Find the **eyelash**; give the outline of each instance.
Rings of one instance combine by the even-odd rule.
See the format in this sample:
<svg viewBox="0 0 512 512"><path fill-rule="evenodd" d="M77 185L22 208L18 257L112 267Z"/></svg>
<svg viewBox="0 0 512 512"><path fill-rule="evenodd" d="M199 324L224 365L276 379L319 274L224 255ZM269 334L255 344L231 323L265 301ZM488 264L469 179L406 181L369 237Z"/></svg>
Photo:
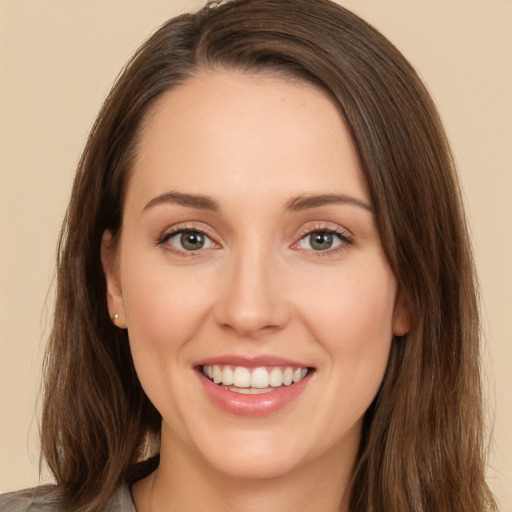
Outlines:
<svg viewBox="0 0 512 512"><path fill-rule="evenodd" d="M305 249L314 254L315 256L324 257L330 256L339 252L340 251L345 250L354 243L353 238L346 230L341 230L341 229L323 224L319 224L305 229L299 234L299 240L292 245L295 246L308 237L316 233L325 233L335 235L340 241L339 245L332 249L328 249L323 251L310 249Z"/></svg>
<svg viewBox="0 0 512 512"><path fill-rule="evenodd" d="M331 255L341 250L346 250L349 246L353 245L353 238L346 231L322 224L310 227L301 231L296 242L292 246L292 248L296 247L299 243L315 233L325 233L334 235L339 239L340 243L335 248L323 250L305 249L309 252L322 257ZM169 232L165 232L156 238L155 243L156 246L163 246L174 237L187 232L200 234L206 237L214 245L218 245L208 234L205 230L192 226L179 226ZM191 251L177 249L169 244L165 249L184 257L193 257L199 255L200 252L207 250L202 248L196 251L190 250Z"/></svg>
<svg viewBox="0 0 512 512"><path fill-rule="evenodd" d="M155 245L159 246L163 246L170 240L174 237L187 232L192 233L196 233L202 235L212 242L212 244L217 245L204 229L200 229L193 226L186 226L178 226L171 231L165 232L161 235L157 237L155 241ZM180 256L189 257L193 257L198 255L205 249L200 249L196 251L181 250L169 244L165 249L176 254Z"/></svg>

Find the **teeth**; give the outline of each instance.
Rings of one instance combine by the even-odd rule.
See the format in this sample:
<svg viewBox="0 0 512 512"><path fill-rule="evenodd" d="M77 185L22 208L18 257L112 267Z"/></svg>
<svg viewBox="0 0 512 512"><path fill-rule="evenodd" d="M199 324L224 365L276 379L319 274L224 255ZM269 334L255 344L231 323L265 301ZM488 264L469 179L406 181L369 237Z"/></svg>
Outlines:
<svg viewBox="0 0 512 512"><path fill-rule="evenodd" d="M283 376L283 384L287 386L291 384L293 381L293 369L289 367L284 371Z"/></svg>
<svg viewBox="0 0 512 512"><path fill-rule="evenodd" d="M221 383L223 380L223 373L220 367L218 366L214 366L213 369L213 382L219 384L217 383Z"/></svg>
<svg viewBox="0 0 512 512"><path fill-rule="evenodd" d="M277 387L281 386L283 383L283 376L282 372L280 368L273 368L269 376L269 382L270 386Z"/></svg>
<svg viewBox="0 0 512 512"><path fill-rule="evenodd" d="M247 388L240 388L233 386L226 386L226 389L230 391L236 392L242 394L262 394L274 391L276 389L272 387L270 387L260 389L251 387Z"/></svg>
<svg viewBox="0 0 512 512"><path fill-rule="evenodd" d="M227 386L235 384L234 383L234 373L230 366L225 366L222 372L222 381L223 385Z"/></svg>
<svg viewBox="0 0 512 512"><path fill-rule="evenodd" d="M260 389L269 387L269 374L265 368L256 368L252 373L250 382L252 388L256 388Z"/></svg>
<svg viewBox="0 0 512 512"><path fill-rule="evenodd" d="M251 375L248 369L244 367L236 367L233 373L233 382L234 386L246 388L250 387L251 383Z"/></svg>
<svg viewBox="0 0 512 512"><path fill-rule="evenodd" d="M308 368L278 367L269 368L259 367L251 370L245 367L240 366L234 367L227 365L205 365L202 370L204 375L217 384L224 386L232 391L251 394L268 392L283 385L288 386L301 380L308 374Z"/></svg>

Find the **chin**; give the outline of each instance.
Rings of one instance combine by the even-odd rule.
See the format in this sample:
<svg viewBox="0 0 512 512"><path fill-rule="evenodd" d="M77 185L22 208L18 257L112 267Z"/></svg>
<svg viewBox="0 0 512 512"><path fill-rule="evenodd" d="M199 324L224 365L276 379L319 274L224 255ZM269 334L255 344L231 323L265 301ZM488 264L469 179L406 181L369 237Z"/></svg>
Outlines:
<svg viewBox="0 0 512 512"><path fill-rule="evenodd" d="M289 425L286 429L276 428L275 424L264 429L261 425L253 424L251 428L216 430L213 436L201 436L201 440L196 440L193 444L199 452L201 457L217 474L237 480L254 480L277 479L281 477L289 476L312 464L319 463L331 453L339 452L338 448L332 445L319 435L315 436L298 428L293 432Z"/></svg>
<svg viewBox="0 0 512 512"><path fill-rule="evenodd" d="M266 453L260 452L256 455L254 450L248 451L235 451L231 454L227 454L222 460L217 459L209 461L212 468L218 473L235 480L262 480L277 479L291 474L300 469L306 462L297 457L289 457L278 451L271 453Z"/></svg>

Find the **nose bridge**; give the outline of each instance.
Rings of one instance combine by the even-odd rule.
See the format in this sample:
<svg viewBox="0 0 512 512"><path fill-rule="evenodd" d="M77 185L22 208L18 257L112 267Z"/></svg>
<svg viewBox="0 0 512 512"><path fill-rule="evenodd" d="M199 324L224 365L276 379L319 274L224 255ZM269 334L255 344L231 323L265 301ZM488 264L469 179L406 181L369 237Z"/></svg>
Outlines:
<svg viewBox="0 0 512 512"><path fill-rule="evenodd" d="M257 337L263 333L282 328L288 320L289 312L281 284L276 256L273 250L255 239L250 242L233 250L226 265L226 275L224 276L223 293L217 306L217 321L225 327L230 327L243 337Z"/></svg>

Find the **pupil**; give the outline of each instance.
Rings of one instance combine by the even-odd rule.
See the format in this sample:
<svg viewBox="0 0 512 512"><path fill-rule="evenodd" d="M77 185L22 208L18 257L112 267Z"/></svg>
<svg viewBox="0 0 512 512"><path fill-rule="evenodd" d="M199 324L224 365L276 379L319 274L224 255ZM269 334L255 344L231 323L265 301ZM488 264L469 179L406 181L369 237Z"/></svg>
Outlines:
<svg viewBox="0 0 512 512"><path fill-rule="evenodd" d="M333 241L333 237L331 233L325 232L318 232L311 235L311 247L316 250L323 250L327 249L331 247Z"/></svg>
<svg viewBox="0 0 512 512"><path fill-rule="evenodd" d="M204 244L204 237L200 233L194 232L183 232L181 238L181 243L184 248L188 250L196 250L201 248Z"/></svg>

